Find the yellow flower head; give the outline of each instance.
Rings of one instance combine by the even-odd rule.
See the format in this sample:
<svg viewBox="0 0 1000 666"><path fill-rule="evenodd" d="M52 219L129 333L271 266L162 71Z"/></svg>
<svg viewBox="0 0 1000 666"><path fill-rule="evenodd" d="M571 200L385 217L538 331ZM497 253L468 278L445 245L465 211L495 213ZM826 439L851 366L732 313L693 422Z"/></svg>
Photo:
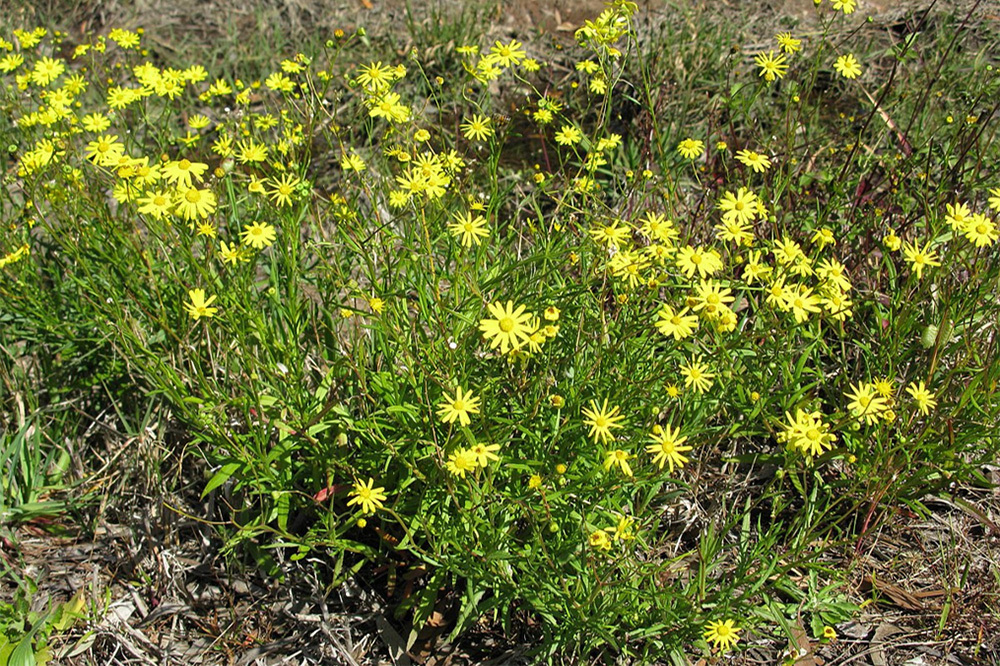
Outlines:
<svg viewBox="0 0 1000 666"><path fill-rule="evenodd" d="M454 397L449 397L446 393L443 402L439 404L438 411L439 417L443 423L448 424L458 421L461 426L467 426L471 422L469 414L478 414L480 399L474 396L471 391L463 392L462 387L457 387Z"/></svg>
<svg viewBox="0 0 1000 666"><path fill-rule="evenodd" d="M205 291L202 289L193 289L188 292L189 303L185 304L185 308L187 312L193 319L197 320L202 317L209 318L214 317L218 309L210 306L216 299L215 294L205 299Z"/></svg>
<svg viewBox="0 0 1000 666"><path fill-rule="evenodd" d="M737 627L734 620L730 619L722 621L712 621L707 624L703 633L703 638L709 643L713 644L723 652L733 648L739 640L739 633L741 629Z"/></svg>
<svg viewBox="0 0 1000 666"><path fill-rule="evenodd" d="M387 498L384 492L384 487L374 487L374 480L370 477L367 482L355 481L352 491L348 494L351 499L347 502L348 506L358 505L363 514L373 514L379 509L383 508L383 503Z"/></svg>
<svg viewBox="0 0 1000 666"><path fill-rule="evenodd" d="M606 444L614 438L611 432L611 428L620 428L624 426L618 422L624 419L618 406L613 406L609 411L608 406L608 400L604 399L603 404L600 408L595 400L590 400L590 408L585 408L581 411L585 417L584 424L590 426L589 435L595 442L601 442Z"/></svg>

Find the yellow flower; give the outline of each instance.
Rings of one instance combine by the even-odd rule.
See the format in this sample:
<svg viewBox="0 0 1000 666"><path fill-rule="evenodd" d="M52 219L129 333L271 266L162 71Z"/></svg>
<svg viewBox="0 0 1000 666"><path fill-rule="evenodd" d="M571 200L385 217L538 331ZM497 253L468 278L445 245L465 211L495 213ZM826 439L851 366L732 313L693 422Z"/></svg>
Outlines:
<svg viewBox="0 0 1000 666"><path fill-rule="evenodd" d="M717 251L713 249L706 250L702 248L688 245L679 250L676 260L676 264L687 277L691 279L697 271L699 277L704 278L717 272L723 268L721 257Z"/></svg>
<svg viewBox="0 0 1000 666"><path fill-rule="evenodd" d="M728 191L724 193L723 198L717 203L717 208L722 211L723 220L734 220L747 225L757 218L757 198L755 193L741 186L736 194Z"/></svg>
<svg viewBox="0 0 1000 666"><path fill-rule="evenodd" d="M582 140L582 133L576 127L569 125L565 125L553 136L558 144L569 146L574 145Z"/></svg>
<svg viewBox="0 0 1000 666"><path fill-rule="evenodd" d="M124 29L117 28L110 31L108 38L117 43L120 48L125 49L132 49L137 47L140 42L140 38L138 34Z"/></svg>
<svg viewBox="0 0 1000 666"><path fill-rule="evenodd" d="M824 227L816 230L811 238L811 242L816 245L821 249L828 245L836 245L836 239L832 230L826 227Z"/></svg>
<svg viewBox="0 0 1000 666"><path fill-rule="evenodd" d="M835 436L829 432L829 425L824 422L820 412L807 412L798 408L794 417L786 411L787 424L783 424L784 429L779 435L779 441L783 441L793 448L800 450L805 456L817 456L822 454L825 449L830 449L836 440Z"/></svg>
<svg viewBox="0 0 1000 666"><path fill-rule="evenodd" d="M902 244L902 240L897 236L894 230L890 230L888 234L884 236L883 241L886 246L889 250L894 252L899 250Z"/></svg>
<svg viewBox="0 0 1000 666"><path fill-rule="evenodd" d="M274 72L266 79L265 84L269 89L282 92L290 93L295 90L295 85L293 81L282 72Z"/></svg>
<svg viewBox="0 0 1000 666"><path fill-rule="evenodd" d="M470 212L466 212L467 213L454 215L454 222L450 224L448 228L452 235L457 238L461 238L461 244L465 247L469 247L480 244L480 239L489 235L489 231L486 225L486 221L484 217L479 215L474 215Z"/></svg>
<svg viewBox="0 0 1000 666"><path fill-rule="evenodd" d="M241 239L244 245L247 245L259 250L269 246L273 243L276 237L276 233L273 226L265 222L258 222L248 225L246 225L241 233Z"/></svg>
<svg viewBox="0 0 1000 666"><path fill-rule="evenodd" d="M458 449L450 454L447 462L446 467L450 473L461 478L465 477L466 473L473 472L478 468L478 455L471 449Z"/></svg>
<svg viewBox="0 0 1000 666"><path fill-rule="evenodd" d="M596 530L589 535L588 540L591 547L597 550L608 551L611 549L611 542L606 532L602 530Z"/></svg>
<svg viewBox="0 0 1000 666"><path fill-rule="evenodd" d="M383 66L381 61L379 61L360 68L356 81L361 85L370 91L379 92L387 89L394 79L394 68L387 66Z"/></svg>
<svg viewBox="0 0 1000 666"><path fill-rule="evenodd" d="M776 34L776 39L779 45L785 53L789 53L790 54L795 53L801 50L801 40L793 38L789 32Z"/></svg>
<svg viewBox="0 0 1000 666"><path fill-rule="evenodd" d="M478 414L480 399L474 396L471 391L463 393L462 387L457 387L453 398L445 394L445 400L438 407L438 415L443 423L448 424L458 421L461 426L467 426L471 422L469 414Z"/></svg>
<svg viewBox="0 0 1000 666"><path fill-rule="evenodd" d="M220 241L220 248L219 253L224 263L234 265L240 261L245 261L247 260L242 248L238 246L235 242L229 245L224 241Z"/></svg>
<svg viewBox="0 0 1000 666"><path fill-rule="evenodd" d="M658 320L655 324L658 331L665 336L673 336L677 342L691 335L698 327L698 319L697 315L686 315L690 308L686 307L678 312L673 309L670 305L664 304L658 312Z"/></svg>
<svg viewBox="0 0 1000 666"><path fill-rule="evenodd" d="M810 288L799 285L798 288L788 290L785 295L785 300L795 319L796 323L804 323L808 318L810 313L817 313L821 311L820 304L821 300L817 295L813 294Z"/></svg>
<svg viewBox="0 0 1000 666"><path fill-rule="evenodd" d="M267 160L268 150L265 145L256 143L252 139L240 143L236 152L236 159L242 164L246 164L250 162L259 163Z"/></svg>
<svg viewBox="0 0 1000 666"><path fill-rule="evenodd" d="M193 220L197 218L206 218L216 211L217 203L215 194L209 189L200 190L192 187L188 189L178 190L175 200L175 206L180 216L186 220Z"/></svg>
<svg viewBox="0 0 1000 666"><path fill-rule="evenodd" d="M946 209L945 220L954 231L960 232L964 232L972 218L972 212L966 204L961 202L957 202L953 204L949 203L945 205Z"/></svg>
<svg viewBox="0 0 1000 666"><path fill-rule="evenodd" d="M633 540L635 536L631 528L636 520L626 515L620 515L618 522L614 527L607 527L604 531L612 535L614 541L624 541Z"/></svg>
<svg viewBox="0 0 1000 666"><path fill-rule="evenodd" d="M268 190L267 194L274 202L280 206L289 206L292 202L292 196L301 182L298 177L289 173L287 173L277 179L272 179L267 182L274 184L272 188Z"/></svg>
<svg viewBox="0 0 1000 666"><path fill-rule="evenodd" d="M713 644L722 651L726 651L734 647L739 639L739 632L742 630L736 626L735 622L731 618L723 621L712 621L707 624L703 633L703 638L709 643Z"/></svg>
<svg viewBox="0 0 1000 666"><path fill-rule="evenodd" d="M65 65L62 61L54 59L50 57L42 57L36 62L32 71L31 78L32 82L39 86L46 86L56 80L65 70Z"/></svg>
<svg viewBox="0 0 1000 666"><path fill-rule="evenodd" d="M974 243L977 248L990 246L1000 238L1000 235L994 222L984 215L978 213L973 215L965 230L965 236L970 242Z"/></svg>
<svg viewBox="0 0 1000 666"><path fill-rule="evenodd" d="M699 393L704 393L713 386L714 373L709 372L707 364L695 361L691 361L681 367L681 373L684 377L685 381L685 388L692 388Z"/></svg>
<svg viewBox="0 0 1000 666"><path fill-rule="evenodd" d="M750 251L745 264L742 277L745 282L749 285L766 277L773 271L773 268L762 261L762 255L761 251Z"/></svg>
<svg viewBox="0 0 1000 666"><path fill-rule="evenodd" d="M209 307L216 299L215 295L210 296L207 300L205 297L205 291L202 289L193 289L188 291L189 303L185 304L185 308L187 312L193 319L197 320L202 317L213 318L219 308Z"/></svg>
<svg viewBox="0 0 1000 666"><path fill-rule="evenodd" d="M918 279L922 278L922 272L925 267L936 267L941 265L936 254L930 248L930 243L927 243L922 249L917 243L905 243L903 246L903 252L906 258L912 265L912 267Z"/></svg>
<svg viewBox="0 0 1000 666"><path fill-rule="evenodd" d="M87 148L87 157L98 165L107 167L116 166L124 155L125 148L124 144L118 141L117 135L103 135L96 140L88 143Z"/></svg>
<svg viewBox="0 0 1000 666"><path fill-rule="evenodd" d="M343 156L340 163L341 167L344 171L353 171L360 172L365 170L366 165L363 159L355 153L352 152Z"/></svg>
<svg viewBox="0 0 1000 666"><path fill-rule="evenodd" d="M620 449L615 449L607 453L603 465L604 469L608 471L615 466L619 467L623 474L629 477L633 477L633 472L627 461L632 457L628 452Z"/></svg>
<svg viewBox="0 0 1000 666"><path fill-rule="evenodd" d="M497 40L491 49L489 57L500 66L509 68L512 64L517 65L526 57L526 52L521 48L523 44L515 40L511 40L508 44L503 44Z"/></svg>
<svg viewBox="0 0 1000 666"><path fill-rule="evenodd" d="M81 121L82 126L86 131L98 133L107 130L111 124L110 120L104 114L95 112L84 116Z"/></svg>
<svg viewBox="0 0 1000 666"><path fill-rule="evenodd" d="M23 55L19 54L9 54L0 59L0 72L7 73L13 71L22 65L24 61Z"/></svg>
<svg viewBox="0 0 1000 666"><path fill-rule="evenodd" d="M854 79L861 75L862 71L861 66L853 54L846 54L838 57L834 65L835 70L843 77L849 79Z"/></svg>
<svg viewBox="0 0 1000 666"><path fill-rule="evenodd" d="M989 190L989 194L991 195L988 199L988 205L992 210L1000 212L1000 187L996 187Z"/></svg>
<svg viewBox="0 0 1000 666"><path fill-rule="evenodd" d="M178 161L169 161L163 166L162 173L167 182L175 185L180 188L193 188L193 181L201 181L205 172L209 169L209 165L201 162L192 162L186 159L182 159Z"/></svg>
<svg viewBox="0 0 1000 666"><path fill-rule="evenodd" d="M494 453L500 449L500 444L489 444L477 443L468 449L473 452L477 458L477 462L480 467L487 467L489 462L499 460L499 456Z"/></svg>
<svg viewBox="0 0 1000 666"><path fill-rule="evenodd" d="M689 298L689 302L695 311L699 313L707 319L717 319L729 311L728 305L735 300L731 289L727 288L712 280L702 280L697 287L697 292Z"/></svg>
<svg viewBox="0 0 1000 666"><path fill-rule="evenodd" d="M772 82L783 77L789 67L786 63L787 57L779 53L776 57L773 50L766 53L762 51L755 56L755 63L760 69L759 75L764 78L766 82Z"/></svg>
<svg viewBox="0 0 1000 666"><path fill-rule="evenodd" d="M530 325L534 317L532 313L525 311L525 306L521 305L515 307L512 301L508 301L505 306L498 302L489 304L488 309L494 318L480 320L479 330L483 332L484 339L489 340L491 350L499 346L502 355L519 348L532 336L533 330Z"/></svg>
<svg viewBox="0 0 1000 666"><path fill-rule="evenodd" d="M590 426L588 435L594 439L595 443L599 441L606 444L614 438L611 432L611 428L620 428L624 426L618 422L624 419L617 405L608 410L608 400L604 399L603 405L599 409L596 400L591 400L589 409L585 408L581 411L585 417L584 424Z"/></svg>
<svg viewBox="0 0 1000 666"><path fill-rule="evenodd" d="M595 240L595 242L611 246L619 246L625 243L631 237L631 229L625 226L619 226L621 220L615 218L610 225L606 224L592 229L588 231L589 235Z"/></svg>
<svg viewBox="0 0 1000 666"><path fill-rule="evenodd" d="M770 159L767 156L748 149L744 149L737 152L736 159L745 165L751 167L756 173L763 173L772 166Z"/></svg>
<svg viewBox="0 0 1000 666"><path fill-rule="evenodd" d="M686 159L694 160L702 154L705 148L704 142L690 138L686 138L678 144L677 150L680 155Z"/></svg>
<svg viewBox="0 0 1000 666"><path fill-rule="evenodd" d="M692 449L692 447L682 445L687 441L687 437L680 435L680 427L672 430L669 424L665 428L655 425L649 438L655 443L646 446L647 453L655 454L653 461L661 471L666 463L669 468L669 472L673 473L675 467L680 468L690 460L681 454Z"/></svg>
<svg viewBox="0 0 1000 666"><path fill-rule="evenodd" d="M937 406L935 398L935 394L928 391L924 381L911 383L906 389L916 402L920 412L925 415L929 414L929 411Z"/></svg>
<svg viewBox="0 0 1000 666"><path fill-rule="evenodd" d="M724 219L722 223L714 227L718 239L722 241L732 241L738 246L745 245L751 245L754 239L754 235L749 225L742 223L735 219Z"/></svg>
<svg viewBox="0 0 1000 666"><path fill-rule="evenodd" d="M888 407L886 400L880 396L872 383L862 383L856 386L851 384L852 393L845 393L845 397L849 398L848 410L857 418L869 424L874 424Z"/></svg>
<svg viewBox="0 0 1000 666"><path fill-rule="evenodd" d="M470 141L476 140L483 141L494 134L491 124L491 119L484 115L474 114L471 119L464 122L460 127L466 139Z"/></svg>
<svg viewBox="0 0 1000 666"><path fill-rule="evenodd" d="M359 505L363 514L374 514L376 510L384 508L383 502L388 498L384 493L385 487L374 487L374 480L370 476L367 482L354 481L353 490L348 494L351 499L347 502L347 506Z"/></svg>
<svg viewBox="0 0 1000 666"><path fill-rule="evenodd" d="M148 193L145 197L139 199L139 204L138 212L145 215L149 215L157 219L161 219L169 213L173 203L170 193L164 190L156 190Z"/></svg>

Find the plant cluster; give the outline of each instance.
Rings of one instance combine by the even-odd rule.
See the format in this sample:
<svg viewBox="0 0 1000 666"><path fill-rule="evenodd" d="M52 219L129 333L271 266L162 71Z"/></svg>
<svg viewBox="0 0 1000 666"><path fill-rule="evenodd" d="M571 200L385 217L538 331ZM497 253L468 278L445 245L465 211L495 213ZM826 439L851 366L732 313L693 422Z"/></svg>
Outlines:
<svg viewBox="0 0 1000 666"><path fill-rule="evenodd" d="M454 636L486 616L511 633L529 616L538 622L541 654L706 655L737 649L748 634L782 633L788 619L807 612L816 641L829 641L854 608L840 596L825 554L861 538L883 514L959 483L983 482L979 465L996 455L995 349L999 191L992 172L996 76L982 60L952 75L979 96L953 100L962 122L940 112L948 51L919 53L914 40L866 58L862 38L839 29L854 0L821 5L823 31L809 36L775 35L774 47L742 58L735 50L715 62L720 79L700 83L703 100L678 122L660 114L667 93L655 82L679 75L638 44L632 3L619 0L576 32L579 56L568 79L553 88L553 67L516 40L457 46L461 70L437 76L414 57L397 62L351 60L365 33L337 34L315 53L291 55L261 82L214 77L200 63L178 68L151 63L140 31L117 29L75 46L47 30L15 30L0 41L4 133L0 297L3 345L89 369L122 395L167 404L210 470L203 489L228 501L228 547L253 546L270 574L283 554L324 553L346 578L387 554L421 565L420 592L405 602L417 633L445 589L463 598ZM640 110L631 124L621 119L626 103Z"/></svg>

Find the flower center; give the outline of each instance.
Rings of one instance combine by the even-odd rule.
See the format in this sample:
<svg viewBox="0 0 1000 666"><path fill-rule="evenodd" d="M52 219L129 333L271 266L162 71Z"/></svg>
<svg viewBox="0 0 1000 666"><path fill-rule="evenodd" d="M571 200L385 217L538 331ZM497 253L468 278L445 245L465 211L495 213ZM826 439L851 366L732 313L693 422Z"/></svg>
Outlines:
<svg viewBox="0 0 1000 666"><path fill-rule="evenodd" d="M183 170L187 170L191 168L191 163L188 159L183 159L178 162L178 168Z"/></svg>
<svg viewBox="0 0 1000 666"><path fill-rule="evenodd" d="M189 189L185 195L185 199L190 203L194 204L199 202L201 198L200 190L195 189Z"/></svg>
<svg viewBox="0 0 1000 666"><path fill-rule="evenodd" d="M509 317L505 317L499 321L499 327L502 332L506 333L510 333L515 327L515 323L513 319Z"/></svg>

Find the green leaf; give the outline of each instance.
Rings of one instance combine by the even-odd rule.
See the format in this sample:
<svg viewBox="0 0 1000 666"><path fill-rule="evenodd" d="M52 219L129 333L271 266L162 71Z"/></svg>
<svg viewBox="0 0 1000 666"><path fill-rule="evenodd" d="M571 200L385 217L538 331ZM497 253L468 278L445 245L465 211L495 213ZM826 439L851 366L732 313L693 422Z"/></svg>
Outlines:
<svg viewBox="0 0 1000 666"><path fill-rule="evenodd" d="M11 654L6 666L36 666L35 649L34 651L33 640L36 629L32 631L21 639Z"/></svg>
<svg viewBox="0 0 1000 666"><path fill-rule="evenodd" d="M206 485L201 496L203 498L222 485L239 469L244 465L239 462L231 462L223 465L213 476Z"/></svg>

